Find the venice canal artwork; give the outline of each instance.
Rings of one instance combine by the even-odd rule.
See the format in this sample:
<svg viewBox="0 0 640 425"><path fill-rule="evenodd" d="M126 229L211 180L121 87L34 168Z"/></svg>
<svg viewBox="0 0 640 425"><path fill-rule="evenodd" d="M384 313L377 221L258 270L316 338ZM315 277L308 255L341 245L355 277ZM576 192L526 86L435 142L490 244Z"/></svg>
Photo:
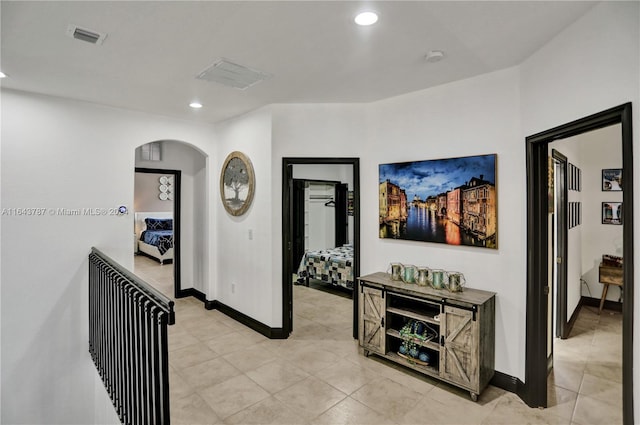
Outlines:
<svg viewBox="0 0 640 425"><path fill-rule="evenodd" d="M379 165L379 212L380 238L389 238L493 248L497 248L497 219L495 175L496 171L496 154L457 158L386 164Z"/></svg>

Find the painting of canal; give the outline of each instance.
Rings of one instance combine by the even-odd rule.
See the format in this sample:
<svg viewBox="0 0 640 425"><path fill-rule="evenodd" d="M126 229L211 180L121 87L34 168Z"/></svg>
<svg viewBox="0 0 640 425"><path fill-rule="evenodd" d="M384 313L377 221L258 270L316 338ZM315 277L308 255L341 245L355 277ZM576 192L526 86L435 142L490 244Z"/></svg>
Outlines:
<svg viewBox="0 0 640 425"><path fill-rule="evenodd" d="M484 155L456 158L385 164L379 165L379 237L491 248L497 248L497 203L496 180L496 154Z"/></svg>

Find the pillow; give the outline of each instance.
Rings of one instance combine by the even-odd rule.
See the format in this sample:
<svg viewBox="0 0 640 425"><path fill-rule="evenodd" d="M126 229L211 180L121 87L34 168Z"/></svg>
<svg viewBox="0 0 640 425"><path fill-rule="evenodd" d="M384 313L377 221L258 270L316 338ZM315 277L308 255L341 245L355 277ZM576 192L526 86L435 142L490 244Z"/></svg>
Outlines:
<svg viewBox="0 0 640 425"><path fill-rule="evenodd" d="M173 230L173 220L170 218L145 218L145 222L147 230Z"/></svg>

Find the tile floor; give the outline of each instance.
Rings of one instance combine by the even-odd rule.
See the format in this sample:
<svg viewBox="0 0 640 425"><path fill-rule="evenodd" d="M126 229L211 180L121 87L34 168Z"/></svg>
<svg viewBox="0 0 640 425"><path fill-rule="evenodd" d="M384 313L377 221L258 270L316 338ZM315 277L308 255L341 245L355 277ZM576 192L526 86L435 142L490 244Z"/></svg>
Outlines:
<svg viewBox="0 0 640 425"><path fill-rule="evenodd" d="M604 311L600 317L594 307L583 307L570 339L556 341L554 370L549 378L549 408L531 409L513 394L490 385L474 404L466 392L376 358L363 356L351 336L351 300L303 286L294 286L294 332L288 340L270 340L219 312L204 310L202 302L191 298L176 300L176 324L169 327L171 410L173 424L532 424L610 425L622 423L621 362L621 314ZM135 273L171 297L173 292L171 264L162 266L140 255L135 262Z"/></svg>

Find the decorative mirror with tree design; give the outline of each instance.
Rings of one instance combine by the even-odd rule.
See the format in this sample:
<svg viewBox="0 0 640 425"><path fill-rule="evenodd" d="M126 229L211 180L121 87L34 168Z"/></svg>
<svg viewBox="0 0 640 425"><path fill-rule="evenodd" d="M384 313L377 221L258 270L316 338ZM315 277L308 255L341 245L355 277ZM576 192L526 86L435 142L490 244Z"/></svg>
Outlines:
<svg viewBox="0 0 640 425"><path fill-rule="evenodd" d="M227 212L234 216L239 216L245 213L248 209L252 201L254 192L255 180L254 171L251 162L247 156L240 152L234 151L228 155L222 167L220 182L220 191L222 202Z"/></svg>

